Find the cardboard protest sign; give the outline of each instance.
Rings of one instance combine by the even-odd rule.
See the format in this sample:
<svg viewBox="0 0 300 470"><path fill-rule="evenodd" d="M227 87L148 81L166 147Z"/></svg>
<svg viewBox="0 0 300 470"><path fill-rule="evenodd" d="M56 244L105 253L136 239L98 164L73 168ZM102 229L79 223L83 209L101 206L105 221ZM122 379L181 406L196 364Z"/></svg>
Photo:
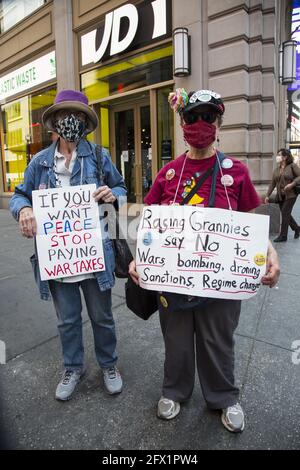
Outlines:
<svg viewBox="0 0 300 470"><path fill-rule="evenodd" d="M184 206L154 206L144 207L139 227L136 257L137 272L140 276L140 286L146 289L179 293L193 296L232 299L247 299L256 294L260 286L260 281L266 270L266 261L268 244L269 224L269 216L211 208Z"/></svg>
<svg viewBox="0 0 300 470"><path fill-rule="evenodd" d="M94 184L79 186L71 186L60 188L36 190L32 192L34 214L37 222L37 233L36 240L40 271L42 280L47 280L72 276L106 270L105 266L99 217L98 205L92 195L96 188Z"/></svg>

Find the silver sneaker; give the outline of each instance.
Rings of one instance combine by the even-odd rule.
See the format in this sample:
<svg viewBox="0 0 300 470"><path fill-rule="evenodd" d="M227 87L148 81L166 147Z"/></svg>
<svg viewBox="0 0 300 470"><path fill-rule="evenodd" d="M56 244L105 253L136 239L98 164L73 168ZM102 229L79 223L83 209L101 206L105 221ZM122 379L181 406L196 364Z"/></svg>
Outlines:
<svg viewBox="0 0 300 470"><path fill-rule="evenodd" d="M222 412L221 420L226 429L232 432L239 433L237 432L242 432L244 429L245 424L244 419L244 414L241 406L238 402L236 404L225 409Z"/></svg>
<svg viewBox="0 0 300 470"><path fill-rule="evenodd" d="M70 370L66 369L63 374L62 378L57 387L55 397L58 400L62 401L66 401L70 399L77 385L81 378L84 374L84 370Z"/></svg>
<svg viewBox="0 0 300 470"><path fill-rule="evenodd" d="M164 419L169 420L174 418L179 414L180 410L180 403L167 398L161 397L158 403L157 414L158 417Z"/></svg>
<svg viewBox="0 0 300 470"><path fill-rule="evenodd" d="M112 395L115 394L121 393L123 385L122 378L120 373L116 366L115 366L108 368L104 368L102 369L104 382L105 387L107 392Z"/></svg>

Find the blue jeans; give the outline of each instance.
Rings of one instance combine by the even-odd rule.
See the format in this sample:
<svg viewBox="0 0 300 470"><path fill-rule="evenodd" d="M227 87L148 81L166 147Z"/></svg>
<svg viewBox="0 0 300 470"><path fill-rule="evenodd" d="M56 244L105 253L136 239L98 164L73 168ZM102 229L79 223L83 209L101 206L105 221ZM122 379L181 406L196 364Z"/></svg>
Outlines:
<svg viewBox="0 0 300 470"><path fill-rule="evenodd" d="M100 291L96 279L90 279L79 282L69 283L50 281L49 284L58 319L58 328L61 340L64 363L65 368L73 370L83 369L84 363L84 351L82 335L82 316L81 318L82 306L80 288L82 289L93 330L95 350L97 360L101 368L106 368L114 366L117 362L115 324L112 313L111 304L111 290Z"/></svg>

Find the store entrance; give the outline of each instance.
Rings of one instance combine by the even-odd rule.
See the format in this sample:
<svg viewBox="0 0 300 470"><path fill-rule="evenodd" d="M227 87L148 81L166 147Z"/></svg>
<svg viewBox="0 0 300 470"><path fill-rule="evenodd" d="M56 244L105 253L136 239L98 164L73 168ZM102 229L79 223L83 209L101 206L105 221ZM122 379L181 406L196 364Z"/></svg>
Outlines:
<svg viewBox="0 0 300 470"><path fill-rule="evenodd" d="M117 167L124 177L128 192L127 199L129 203L142 203L145 196L149 190L152 184L152 152L150 116L150 104L149 100L144 100L111 107L111 127L111 145Z"/></svg>
<svg viewBox="0 0 300 470"><path fill-rule="evenodd" d="M129 203L143 203L145 197L150 189L158 171L171 160L174 154L174 114L169 105L168 98L172 86L168 85L157 89L153 89L137 93L132 93L104 99L94 105L94 109L99 116L99 132L89 138L99 143L109 150L113 161L124 178L128 191L127 199Z"/></svg>

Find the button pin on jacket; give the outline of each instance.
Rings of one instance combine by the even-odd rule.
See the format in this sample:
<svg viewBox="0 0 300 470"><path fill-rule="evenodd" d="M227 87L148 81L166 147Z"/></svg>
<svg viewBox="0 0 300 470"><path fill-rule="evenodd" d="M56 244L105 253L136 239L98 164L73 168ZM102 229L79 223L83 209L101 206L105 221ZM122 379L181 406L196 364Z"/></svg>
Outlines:
<svg viewBox="0 0 300 470"><path fill-rule="evenodd" d="M166 179L169 181L173 179L175 175L175 170L171 168L171 169L168 170L166 174Z"/></svg>
<svg viewBox="0 0 300 470"><path fill-rule="evenodd" d="M223 160L221 164L222 168L227 169L228 169L232 168L233 164L232 160L228 158L227 158Z"/></svg>
<svg viewBox="0 0 300 470"><path fill-rule="evenodd" d="M232 176L228 174L227 174L223 176L222 175L221 182L224 186L232 186L234 182L234 180Z"/></svg>

